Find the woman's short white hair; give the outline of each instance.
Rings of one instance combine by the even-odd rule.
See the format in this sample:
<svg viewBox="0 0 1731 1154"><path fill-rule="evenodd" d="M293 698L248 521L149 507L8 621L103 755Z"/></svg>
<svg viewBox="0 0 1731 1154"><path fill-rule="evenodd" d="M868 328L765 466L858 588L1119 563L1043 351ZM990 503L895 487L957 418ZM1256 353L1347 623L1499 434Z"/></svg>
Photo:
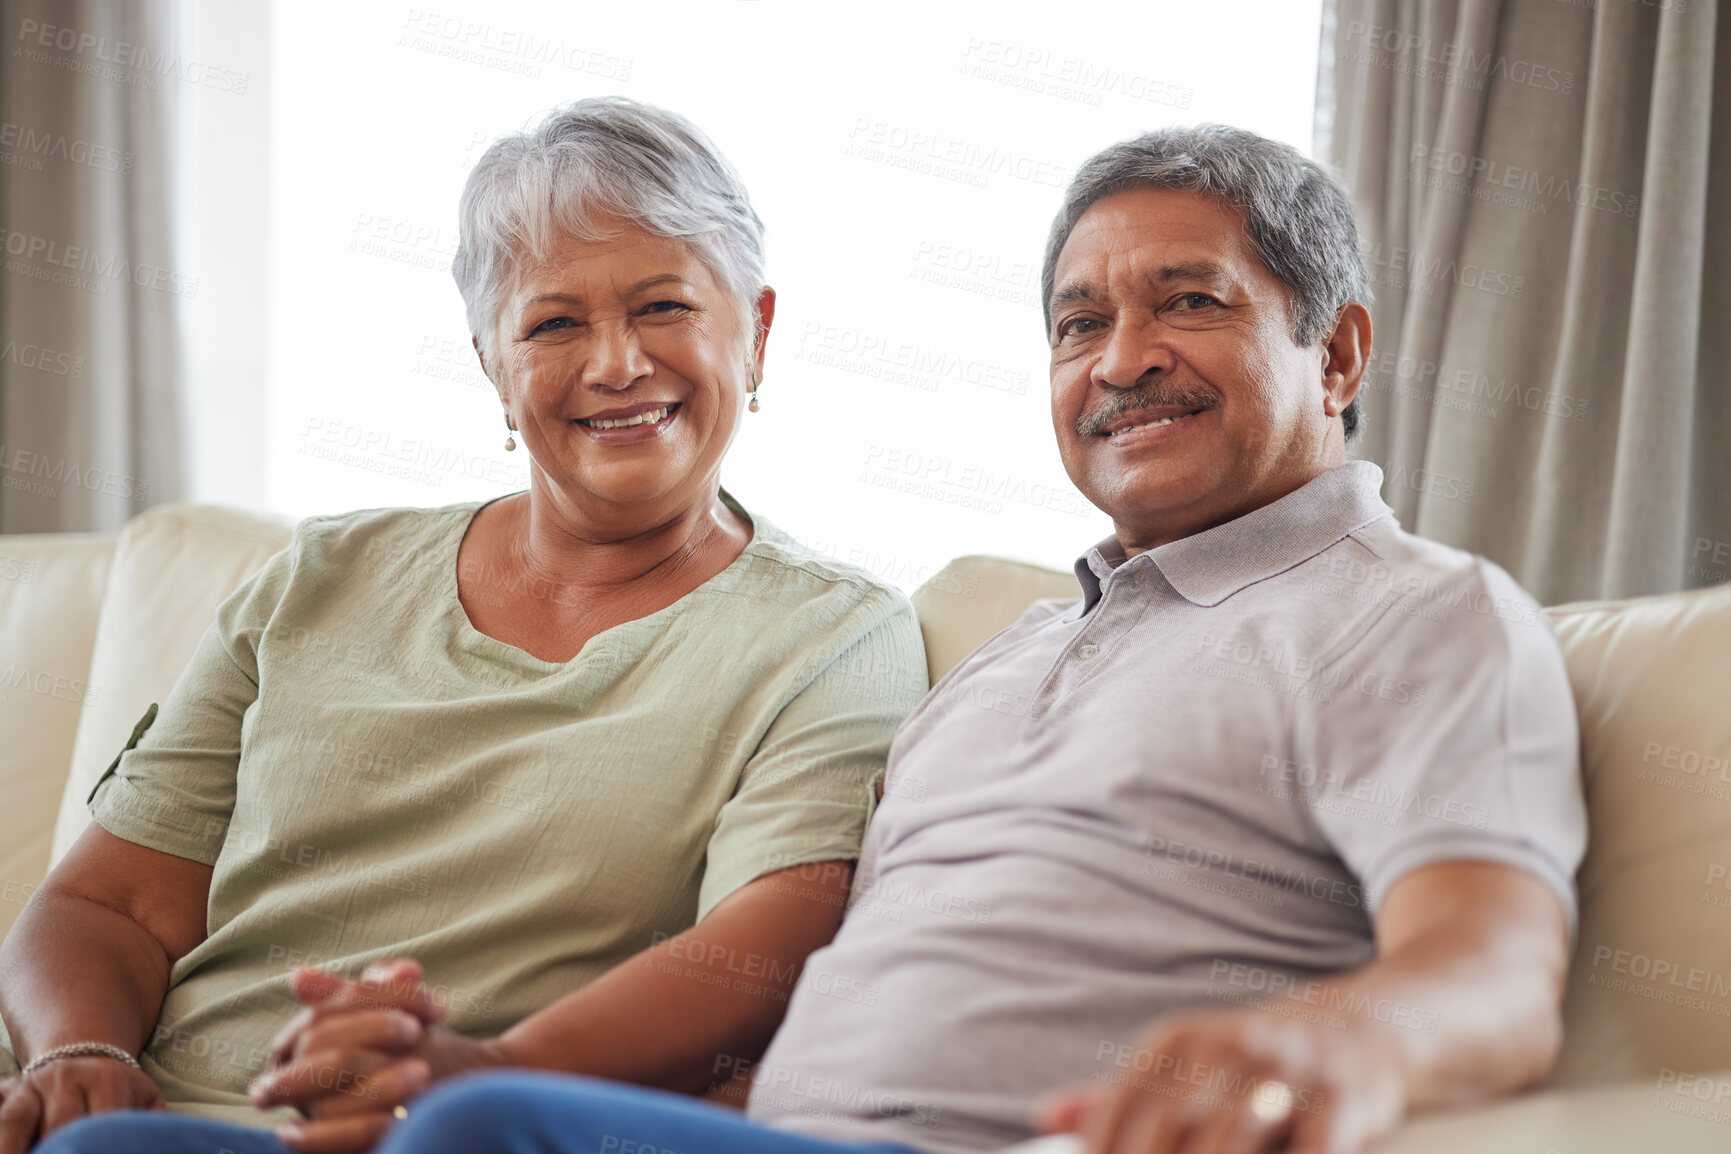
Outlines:
<svg viewBox="0 0 1731 1154"><path fill-rule="evenodd" d="M748 323L754 323L756 300L764 285L763 227L735 170L695 126L675 113L621 96L588 98L554 109L531 130L501 138L488 148L471 172L461 197L459 243L452 267L472 331L486 352L504 293L521 264L547 259L561 235L588 241L608 239L599 218L622 218L650 234L683 240L728 290Z"/></svg>

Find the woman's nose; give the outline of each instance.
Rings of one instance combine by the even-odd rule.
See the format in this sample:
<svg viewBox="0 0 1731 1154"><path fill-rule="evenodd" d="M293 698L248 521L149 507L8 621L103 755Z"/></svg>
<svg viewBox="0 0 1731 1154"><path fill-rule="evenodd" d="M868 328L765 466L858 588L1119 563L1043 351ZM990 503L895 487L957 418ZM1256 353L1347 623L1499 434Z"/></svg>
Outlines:
<svg viewBox="0 0 1731 1154"><path fill-rule="evenodd" d="M583 368L582 381L583 385L621 392L650 374L651 366L634 329L628 322L595 327Z"/></svg>

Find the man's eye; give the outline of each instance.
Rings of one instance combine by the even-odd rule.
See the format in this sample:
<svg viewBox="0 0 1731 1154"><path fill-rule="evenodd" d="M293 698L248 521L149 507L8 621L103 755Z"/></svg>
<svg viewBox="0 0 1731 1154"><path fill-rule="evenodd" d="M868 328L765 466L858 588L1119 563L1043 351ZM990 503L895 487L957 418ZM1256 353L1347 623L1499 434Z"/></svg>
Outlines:
<svg viewBox="0 0 1731 1154"><path fill-rule="evenodd" d="M1092 318L1080 317L1067 320L1061 323L1058 330L1059 339L1075 336L1085 335L1099 327L1100 322Z"/></svg>
<svg viewBox="0 0 1731 1154"><path fill-rule="evenodd" d="M1197 292L1183 294L1177 299L1177 303L1188 312L1208 307L1217 303L1212 297L1205 293Z"/></svg>

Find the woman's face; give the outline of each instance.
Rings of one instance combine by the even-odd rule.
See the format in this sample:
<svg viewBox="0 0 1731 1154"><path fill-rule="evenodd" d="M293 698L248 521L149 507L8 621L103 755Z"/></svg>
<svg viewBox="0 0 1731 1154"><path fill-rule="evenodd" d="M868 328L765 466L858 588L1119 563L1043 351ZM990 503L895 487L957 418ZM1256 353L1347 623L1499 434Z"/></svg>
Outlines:
<svg viewBox="0 0 1731 1154"><path fill-rule="evenodd" d="M535 463L538 485L582 521L649 528L709 500L753 379L761 374L763 344L719 280L685 244L618 221L608 241L562 238L546 261L523 266L503 297L484 367L500 392L507 415ZM767 288L755 305L765 335L773 317L774 294Z"/></svg>

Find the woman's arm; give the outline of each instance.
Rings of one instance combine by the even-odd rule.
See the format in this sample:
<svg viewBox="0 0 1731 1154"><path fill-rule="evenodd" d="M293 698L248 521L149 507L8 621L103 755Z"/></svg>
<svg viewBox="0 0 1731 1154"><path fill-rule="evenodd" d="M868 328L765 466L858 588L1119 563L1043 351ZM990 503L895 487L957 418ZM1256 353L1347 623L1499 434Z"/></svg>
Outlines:
<svg viewBox="0 0 1731 1154"><path fill-rule="evenodd" d="M146 1046L159 1015L173 964L204 939L212 867L129 843L92 824L36 892L0 948L0 1009L20 1065L55 1047L80 1042L103 1042L135 1055ZM112 1058L79 1058L52 1062L27 1078L6 1083L0 1108L0 1154L27 1148L31 1139L90 1112L160 1103L160 1095L148 1078Z"/></svg>
<svg viewBox="0 0 1731 1154"><path fill-rule="evenodd" d="M779 1025L806 957L832 939L840 925L853 872L852 862L830 861L779 871L754 880L728 897L695 927L639 954L585 987L513 1027L493 1043L504 1064L562 1070L699 1093L761 1055Z"/></svg>
<svg viewBox="0 0 1731 1154"><path fill-rule="evenodd" d="M0 1008L21 1064L49 1048L75 1042L104 1041L135 1055L144 1048L157 1021L173 964L204 940L212 867L129 843L92 824L36 892L0 948Z"/></svg>
<svg viewBox="0 0 1731 1154"><path fill-rule="evenodd" d="M419 981L396 981L388 974L335 991L319 988L320 1002L300 1018L277 1052L289 1060L254 1082L254 1102L261 1106L296 1105L314 1118L279 1130L280 1137L303 1150L367 1149L388 1126L390 1109L420 1093L429 1082L483 1066L510 1066L558 1070L698 1093L748 1067L769 1045L808 955L831 940L840 924L853 871L852 862L828 861L782 870L758 878L725 899L696 926L641 953L490 1041L475 1041L428 1022Z"/></svg>

